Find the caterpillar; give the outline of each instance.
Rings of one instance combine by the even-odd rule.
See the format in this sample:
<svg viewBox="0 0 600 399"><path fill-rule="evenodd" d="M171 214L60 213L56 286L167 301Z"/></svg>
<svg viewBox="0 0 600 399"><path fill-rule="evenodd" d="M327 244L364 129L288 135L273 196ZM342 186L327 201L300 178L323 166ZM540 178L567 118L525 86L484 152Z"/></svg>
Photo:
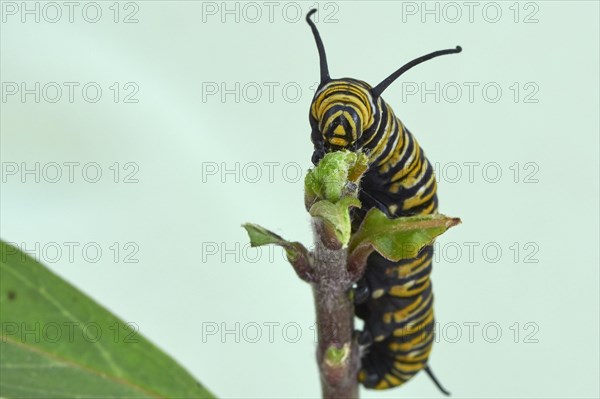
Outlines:
<svg viewBox="0 0 600 399"><path fill-rule="evenodd" d="M311 140L314 146L312 163L316 165L327 152L342 150L362 151L368 154L369 168L362 179L359 193L362 209L353 209L352 220L355 229L370 208L376 207L391 218L421 214L437 213L438 203L434 170L414 137L381 96L388 86L411 68L435 57L462 52L461 47L433 52L410 61L374 87L363 81L351 78L334 79L330 77L324 45L316 26L310 17L317 11L313 9L306 16L317 46L320 62L320 81L310 106ZM434 340L433 295L430 274L432 269L433 247L428 245L415 258L392 262L373 252L368 259L365 274L355 288L355 315L364 321L364 328L357 341L366 348L362 355L358 379L366 388L385 389L402 385L423 369L443 393L449 394L437 380L427 364Z"/></svg>

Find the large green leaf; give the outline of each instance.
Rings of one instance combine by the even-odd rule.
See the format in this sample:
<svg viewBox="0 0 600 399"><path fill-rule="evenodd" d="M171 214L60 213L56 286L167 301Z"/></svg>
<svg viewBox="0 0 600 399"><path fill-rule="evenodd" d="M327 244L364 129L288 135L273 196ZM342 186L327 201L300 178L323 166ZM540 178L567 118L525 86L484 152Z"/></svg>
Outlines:
<svg viewBox="0 0 600 399"><path fill-rule="evenodd" d="M0 321L2 333L0 343L0 397L8 398L213 398L212 394L204 388L184 369L172 359L122 321L30 257L4 242L0 242Z"/></svg>
<svg viewBox="0 0 600 399"><path fill-rule="evenodd" d="M369 249L374 249L386 258L395 261L415 257L423 247L433 242L435 238L443 233L449 228L460 223L460 219L450 217L440 214L405 217L390 219L380 209L373 208L368 212L357 231L353 236L349 244L349 251L358 253L362 252L361 257L368 255Z"/></svg>

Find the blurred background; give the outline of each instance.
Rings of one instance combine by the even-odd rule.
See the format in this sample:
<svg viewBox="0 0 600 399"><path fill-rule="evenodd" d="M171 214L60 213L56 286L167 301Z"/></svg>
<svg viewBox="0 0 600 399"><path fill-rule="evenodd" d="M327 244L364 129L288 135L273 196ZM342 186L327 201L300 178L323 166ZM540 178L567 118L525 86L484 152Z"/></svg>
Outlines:
<svg viewBox="0 0 600 399"><path fill-rule="evenodd" d="M252 249L240 224L253 221L310 247L312 235L303 202L303 176L312 163L308 109L318 78L318 54L304 14L314 6L333 77L354 77L376 85L405 62L429 52L461 45L464 53L431 61L411 70L385 92L384 97L417 138L437 171L441 213L461 217L463 224L439 238L433 275L438 333L430 364L454 398L599 397L598 213L599 3L586 1L500 2L224 2L160 1L51 3L6 1L2 3L1 74L2 239L19 246L129 323L175 358L219 397L313 398L321 395L315 359L314 312L310 287L299 280L279 249ZM367 398L433 398L441 395L424 373L404 386L387 392L361 391Z"/></svg>

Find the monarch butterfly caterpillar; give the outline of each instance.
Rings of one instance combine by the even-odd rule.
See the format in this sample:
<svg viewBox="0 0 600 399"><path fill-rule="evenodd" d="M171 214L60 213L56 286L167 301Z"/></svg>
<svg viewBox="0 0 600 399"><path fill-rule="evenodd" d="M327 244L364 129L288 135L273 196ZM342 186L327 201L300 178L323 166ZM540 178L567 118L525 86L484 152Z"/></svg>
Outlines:
<svg viewBox="0 0 600 399"><path fill-rule="evenodd" d="M345 149L365 151L369 157L369 169L363 177L359 194L363 209L353 211L353 225L358 225L368 209L375 207L392 217L437 213L438 202L433 169L417 141L381 96L385 89L406 71L423 62L439 56L461 52L461 47L433 52L410 61L374 87L363 81L350 78L332 79L329 74L325 50L319 32L310 17L317 11L313 9L305 16L315 38L320 60L320 82L310 106L311 139L314 145L312 161L316 165L327 152ZM355 290L356 316L364 320L364 329L359 336L359 344L368 346L362 357L358 379L366 388L385 389L401 385L410 379L420 370L424 370L443 393L449 394L438 382L428 366L428 359L433 343L433 297L430 273L432 268L433 246L427 246L415 258L393 262L374 252L369 256L364 277L358 282Z"/></svg>

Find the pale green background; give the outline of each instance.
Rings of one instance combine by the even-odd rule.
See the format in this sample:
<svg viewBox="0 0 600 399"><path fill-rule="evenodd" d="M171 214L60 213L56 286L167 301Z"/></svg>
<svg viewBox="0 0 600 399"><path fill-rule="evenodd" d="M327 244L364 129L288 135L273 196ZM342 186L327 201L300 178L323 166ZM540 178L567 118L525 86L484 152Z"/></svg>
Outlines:
<svg viewBox="0 0 600 399"><path fill-rule="evenodd" d="M313 309L310 287L299 281L277 250L273 261L266 251L245 250L246 236L239 224L251 220L308 245L312 239L300 181L291 183L282 177L282 166L288 162L309 169L311 150L307 117L312 85L318 78L318 61L313 39L305 22L286 22L279 2L271 24L262 5L263 19L253 24L242 15L238 24L231 15L222 23L219 14L202 19L202 3L141 1L136 24L112 23L111 3L102 3L103 17L97 24L87 23L76 12L75 22L37 23L10 16L2 26L2 82L98 82L104 90L102 99L93 105L82 100L35 103L30 95L24 104L13 97L1 103L2 161L22 163L98 162L103 168L103 179L94 185L77 176L74 184L64 178L56 184L9 176L2 186L2 239L35 247L35 243L98 242L104 253L99 263L86 262L78 251L73 263L65 253L51 268L126 320L136 323L143 334L164 348L220 397L317 397L320 391L314 358ZM401 3L356 1L336 3L320 15L334 13L335 24L319 22L334 77L351 76L376 84L404 62L429 51L461 45L465 52L422 65L391 86L384 96L417 137L433 163L498 162L503 174L498 184L484 181L480 165L470 183L465 166L459 183L440 178L439 193L442 213L461 217L464 223L438 240L452 257L452 242L464 249L460 260L440 259L433 270L437 318L442 326L462 325L462 337L456 344L440 338L430 361L438 376L456 397L599 397L598 294L598 2L536 1L538 23L513 22L512 2L499 2L503 15L497 24L484 21L480 3L470 24L467 14L457 24L412 16L403 24ZM478 89L472 104L464 97L456 103L412 96L402 103L402 82L437 82L497 82L504 90L498 103L486 102ZM202 99L202 82L280 83L272 103L264 90L261 101ZM264 166L260 182L235 181L235 176L201 176L207 162L239 164L278 162L272 183ZM244 326L254 322L264 326L258 344L233 336L201 338L203 322ZM363 398L440 397L428 378L420 374L403 388L384 392L362 391ZM136 82L140 89L137 104L112 103L111 82ZM113 261L109 245L131 241L139 244L138 264ZM137 184L112 183L111 163L138 163ZM514 82L538 84L537 103L514 102L509 86ZM212 242L232 248L240 244L239 257L203 254L203 247ZM503 333L498 343L488 343L482 336L482 325L497 322ZM488 242L497 242L503 252L498 263L487 262L480 250ZM304 90L296 103L283 100L281 86L294 81ZM298 343L285 342L281 328L287 323L298 323L303 333ZM523 164L536 162L538 183L523 184ZM538 244L537 263L523 263L526 242ZM524 343L528 321L539 326L534 343ZM471 262L464 242L480 242ZM468 338L468 322L480 323L471 343ZM515 184L511 164L521 163L520 181ZM509 247L516 241L522 246L518 263ZM269 322L278 323L272 344L268 339ZM518 344L509 328L520 322ZM521 19L534 9L521 3ZM305 14L313 2L297 3ZM295 181L295 166L286 177Z"/></svg>

